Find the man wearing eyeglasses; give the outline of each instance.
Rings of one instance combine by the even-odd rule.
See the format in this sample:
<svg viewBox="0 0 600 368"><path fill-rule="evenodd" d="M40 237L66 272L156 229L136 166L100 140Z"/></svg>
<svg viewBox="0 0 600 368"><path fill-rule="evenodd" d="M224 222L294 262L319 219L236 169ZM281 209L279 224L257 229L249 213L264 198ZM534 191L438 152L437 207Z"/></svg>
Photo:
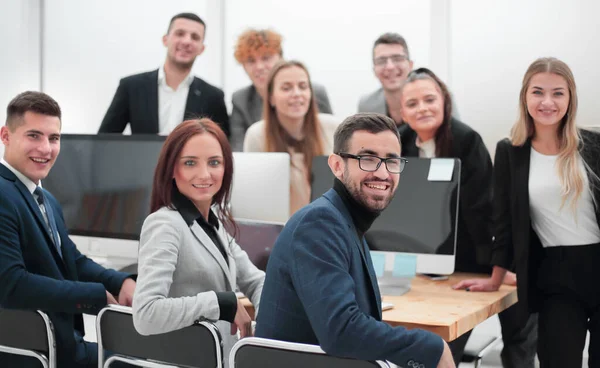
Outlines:
<svg viewBox="0 0 600 368"><path fill-rule="evenodd" d="M410 58L408 47L405 39L400 35L396 33L385 33L377 38L373 47L373 70L375 75L379 80L381 84L381 88L369 94L362 97L359 102L358 112L374 112L386 115L394 120L397 125L401 124L402 120L400 114L400 99L401 87L407 76L413 68L413 62Z"/></svg>
<svg viewBox="0 0 600 368"><path fill-rule="evenodd" d="M400 157L400 141L395 122L384 115L371 113L349 116L336 130L334 137L334 154L329 156L328 164L336 178L332 189L294 214L287 223L277 240L269 259L257 320L256 336L285 341L319 345L327 354L363 360L388 360L399 366L426 368L450 368L455 366L449 347L438 335L422 330L393 327L382 321L381 298L369 251L364 235L377 217L391 202L407 159Z"/></svg>
<svg viewBox="0 0 600 368"><path fill-rule="evenodd" d="M406 40L400 34L389 32L378 37L374 44L372 52L373 56L373 70L375 75L381 83L381 87L375 91L361 97L358 106L358 112L371 112L383 114L393 119L398 127L402 124L401 112L401 88L405 81L408 75L413 69L413 62L410 58L410 55ZM453 100L452 115L458 119L458 113Z"/></svg>

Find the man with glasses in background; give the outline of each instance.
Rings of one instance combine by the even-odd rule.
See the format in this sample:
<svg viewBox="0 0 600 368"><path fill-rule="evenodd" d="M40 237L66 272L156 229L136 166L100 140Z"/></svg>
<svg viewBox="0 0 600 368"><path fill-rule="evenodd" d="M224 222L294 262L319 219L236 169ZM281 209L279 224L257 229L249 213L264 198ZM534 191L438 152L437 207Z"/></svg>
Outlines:
<svg viewBox="0 0 600 368"><path fill-rule="evenodd" d="M392 200L406 160L400 157L400 141L395 122L383 114L356 114L346 119L335 131L333 154L329 156L328 164L336 178L332 189L294 214L287 223L277 240L269 259L257 320L256 336L285 341L319 345L327 354L363 360L388 360L402 367L455 367L449 347L438 335L419 329L408 330L402 327L393 327L382 321L381 298L369 250L364 235L374 221Z"/></svg>
<svg viewBox="0 0 600 368"><path fill-rule="evenodd" d="M375 75L381 83L381 88L360 98L358 106L358 112L371 112L383 114L393 119L398 127L402 124L401 112L401 88L405 81L408 75L413 69L413 62L410 58L410 55L406 40L400 34L388 32L378 37L373 46L373 70ZM452 112L452 116L458 119L458 113L456 107L453 101Z"/></svg>

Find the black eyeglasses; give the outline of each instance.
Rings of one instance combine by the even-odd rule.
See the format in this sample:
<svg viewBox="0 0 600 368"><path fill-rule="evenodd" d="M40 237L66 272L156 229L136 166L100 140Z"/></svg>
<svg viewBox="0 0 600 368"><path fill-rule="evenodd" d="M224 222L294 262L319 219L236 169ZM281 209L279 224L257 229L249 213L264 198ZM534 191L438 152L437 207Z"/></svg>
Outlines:
<svg viewBox="0 0 600 368"><path fill-rule="evenodd" d="M390 173L398 174L403 171L405 166L408 161L406 158L398 157L383 158L373 155L355 155L347 153L336 153L341 157L346 158L350 158L358 160L360 169L367 172L376 172L384 161L386 168Z"/></svg>

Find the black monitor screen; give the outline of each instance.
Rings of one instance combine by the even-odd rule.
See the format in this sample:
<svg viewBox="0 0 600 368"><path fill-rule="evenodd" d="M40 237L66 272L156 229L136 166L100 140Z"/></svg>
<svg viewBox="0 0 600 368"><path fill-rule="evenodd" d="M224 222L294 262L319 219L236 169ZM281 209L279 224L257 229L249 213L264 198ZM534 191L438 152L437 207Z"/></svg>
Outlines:
<svg viewBox="0 0 600 368"><path fill-rule="evenodd" d="M431 160L410 157L406 165L404 171L400 174L400 178L394 199L375 221L365 236L371 250L416 253L453 255L455 248L458 192L460 180L460 160L456 159L451 181L429 181L428 176L430 168ZM323 156L314 158L311 199L319 197L332 187L334 177L327 163L327 157Z"/></svg>
<svg viewBox="0 0 600 368"><path fill-rule="evenodd" d="M61 151L48 177L42 181L42 185L55 196L63 208L66 224L71 234L76 235L138 240L142 224L148 213L154 172L165 137L154 135L139 135L125 136L118 134L82 135L62 134L61 139Z"/></svg>

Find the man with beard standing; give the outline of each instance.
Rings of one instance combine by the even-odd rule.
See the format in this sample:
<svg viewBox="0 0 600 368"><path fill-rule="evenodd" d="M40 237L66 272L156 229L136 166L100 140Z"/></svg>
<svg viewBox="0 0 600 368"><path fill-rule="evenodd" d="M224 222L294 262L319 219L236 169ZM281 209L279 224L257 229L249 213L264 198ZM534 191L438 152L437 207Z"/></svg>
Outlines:
<svg viewBox="0 0 600 368"><path fill-rule="evenodd" d="M388 360L403 367L455 367L448 345L438 335L422 330L393 327L382 321L381 298L369 251L364 235L378 215L386 208L392 199L406 161L400 157L401 149L396 126L392 119L380 114L358 114L347 118L337 129L334 136L334 154L329 156L328 163L336 178L332 189L293 215L278 238L269 259L257 321L256 336L285 341L319 345L327 354L364 360Z"/></svg>

